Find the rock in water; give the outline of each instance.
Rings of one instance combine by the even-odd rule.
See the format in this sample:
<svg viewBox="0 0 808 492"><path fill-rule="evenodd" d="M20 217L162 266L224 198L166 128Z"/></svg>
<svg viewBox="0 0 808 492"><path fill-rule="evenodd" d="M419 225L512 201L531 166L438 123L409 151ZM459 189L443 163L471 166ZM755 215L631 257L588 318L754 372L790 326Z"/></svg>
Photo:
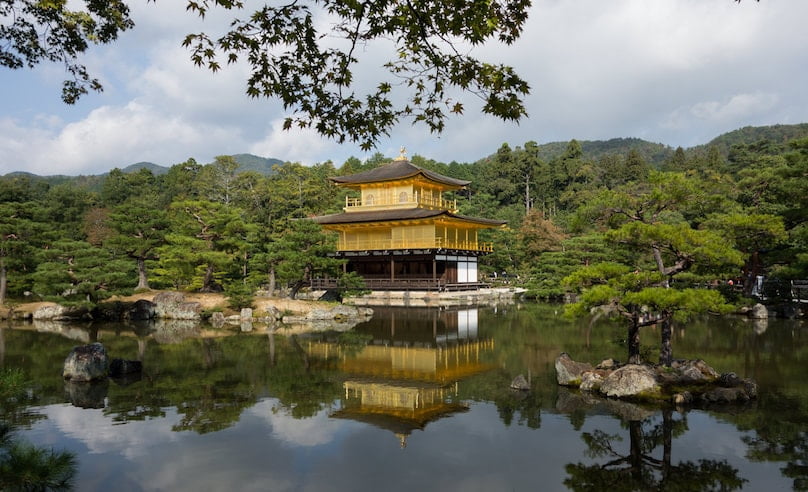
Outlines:
<svg viewBox="0 0 808 492"><path fill-rule="evenodd" d="M755 319L766 319L769 317L768 310L766 306L760 303L755 304L749 312L749 317Z"/></svg>
<svg viewBox="0 0 808 492"><path fill-rule="evenodd" d="M526 379L524 375L520 374L514 378L509 388L521 391L530 391L530 386Z"/></svg>
<svg viewBox="0 0 808 492"><path fill-rule="evenodd" d="M92 344L74 347L64 362L63 374L63 378L76 382L99 380L107 377L109 368L109 362L105 348L102 344L97 342Z"/></svg>
<svg viewBox="0 0 808 492"><path fill-rule="evenodd" d="M555 366L558 384L566 386L580 386L582 373L586 371L593 371L593 365L586 363L576 362L565 352L558 356L555 362Z"/></svg>
<svg viewBox="0 0 808 492"><path fill-rule="evenodd" d="M628 364L616 370L607 376L603 381L600 388L601 393L611 397L619 397L636 396L642 393L658 393L661 389L657 382L655 371L651 368L644 365Z"/></svg>

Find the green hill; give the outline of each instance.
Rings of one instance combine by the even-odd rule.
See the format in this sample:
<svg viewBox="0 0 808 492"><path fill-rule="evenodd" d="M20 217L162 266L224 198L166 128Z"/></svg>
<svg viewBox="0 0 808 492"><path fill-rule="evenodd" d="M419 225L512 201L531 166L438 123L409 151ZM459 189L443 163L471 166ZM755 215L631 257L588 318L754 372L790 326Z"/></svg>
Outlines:
<svg viewBox="0 0 808 492"><path fill-rule="evenodd" d="M269 175L273 174L272 166L279 165L285 162L275 158L266 158L250 154L236 154L232 156L239 165L239 171L243 172L248 171L253 171L263 175ZM139 162L129 165L121 170L125 173L132 173L137 172L143 168L148 169L155 175L167 174L169 168L149 162Z"/></svg>
<svg viewBox="0 0 808 492"><path fill-rule="evenodd" d="M750 145L765 141L783 150L791 140L808 137L808 123L803 123L799 124L787 125L756 126L758 127L747 126L721 135L715 138L708 143L703 145L694 147L688 150L704 150L712 146L717 147L722 154L726 157L733 146L738 145Z"/></svg>
<svg viewBox="0 0 808 492"><path fill-rule="evenodd" d="M139 171L144 168L149 170L155 175L160 175L168 173L169 168L162 166L149 162L138 162L121 169L122 172L127 173L134 173Z"/></svg>
<svg viewBox="0 0 808 492"><path fill-rule="evenodd" d="M266 158L249 154L236 154L231 156L240 164L239 171L254 171L264 175L270 175L274 173L272 167L275 165L280 165L284 164L284 161L274 158Z"/></svg>
<svg viewBox="0 0 808 492"><path fill-rule="evenodd" d="M581 145L585 159L596 161L603 156L611 154L624 155L633 150L637 152L649 163L657 166L661 164L673 154L674 149L664 144L651 142L638 138L615 138L607 140L577 140ZM561 155L566 151L569 141L562 142L552 142L538 145L538 155L540 159L548 162Z"/></svg>

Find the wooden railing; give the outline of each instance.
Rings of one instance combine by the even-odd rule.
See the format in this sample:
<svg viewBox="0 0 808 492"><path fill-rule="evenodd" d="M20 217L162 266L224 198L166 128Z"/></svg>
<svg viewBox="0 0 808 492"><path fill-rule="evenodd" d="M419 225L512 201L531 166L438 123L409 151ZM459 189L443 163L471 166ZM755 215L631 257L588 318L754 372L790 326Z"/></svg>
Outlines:
<svg viewBox="0 0 808 492"><path fill-rule="evenodd" d="M390 239L368 240L339 240L337 247L339 251L389 250L398 249L443 249L488 252L493 252L493 243L487 242L472 241L450 240L440 237L436 237L431 239L406 239L396 240Z"/></svg>
<svg viewBox="0 0 808 492"><path fill-rule="evenodd" d="M380 209L418 207L443 210L457 211L457 200L447 200L442 197L419 196L419 193L408 194L406 200L401 200L400 197L390 196L392 197L380 196L375 198L372 203L363 203L361 198L346 197L345 208L346 212L354 211Z"/></svg>
<svg viewBox="0 0 808 492"><path fill-rule="evenodd" d="M409 277L411 278L364 278L366 288L373 290L393 290L416 291L454 291L475 290L489 287L489 284L477 282L461 283L448 283L440 279ZM334 278L316 278L311 280L311 288L314 290L325 290L338 288L338 280Z"/></svg>

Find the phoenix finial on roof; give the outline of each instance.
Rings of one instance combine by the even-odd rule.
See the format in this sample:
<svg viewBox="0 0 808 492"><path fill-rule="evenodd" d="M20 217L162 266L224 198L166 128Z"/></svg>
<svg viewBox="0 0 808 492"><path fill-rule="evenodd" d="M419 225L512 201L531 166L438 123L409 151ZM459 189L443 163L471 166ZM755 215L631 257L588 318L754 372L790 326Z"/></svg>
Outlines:
<svg viewBox="0 0 808 492"><path fill-rule="evenodd" d="M405 147L401 145L400 150L400 155L394 160L407 160L406 154L407 152Z"/></svg>

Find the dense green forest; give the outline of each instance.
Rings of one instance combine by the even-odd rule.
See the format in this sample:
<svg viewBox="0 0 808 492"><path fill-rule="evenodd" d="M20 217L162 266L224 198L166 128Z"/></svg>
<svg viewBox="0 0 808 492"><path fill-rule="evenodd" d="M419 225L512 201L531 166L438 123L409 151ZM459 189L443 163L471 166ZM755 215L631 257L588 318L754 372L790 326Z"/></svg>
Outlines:
<svg viewBox="0 0 808 492"><path fill-rule="evenodd" d="M704 147L676 150L632 138L584 145L575 140L562 144L504 144L489 156L472 163L442 163L415 155L413 164L473 183L457 195L461 214L508 220L508 230L486 232L496 251L482 260L481 273L502 272L540 298L559 298L568 292L594 292L593 286L615 286L627 280L626 271L644 279L642 286L687 287L740 283L750 295L757 275L784 280L808 278L808 236L806 202L808 195L808 124L738 131ZM209 291L222 290L233 296L277 287L295 291L314 275L340 273L340 263L324 254L334 249L334 239L304 217L340 211L347 192L332 185L327 177L368 170L391 160L379 153L364 161L352 157L338 167L329 161L308 167L295 163L275 163L269 172L247 169L232 156L221 156L206 166L190 159L159 173L151 166L115 169L88 186L88 177L48 179L18 172L0 178L0 302L48 299L68 303L95 303L114 294L149 288ZM642 290L622 285L623 292Z"/></svg>

